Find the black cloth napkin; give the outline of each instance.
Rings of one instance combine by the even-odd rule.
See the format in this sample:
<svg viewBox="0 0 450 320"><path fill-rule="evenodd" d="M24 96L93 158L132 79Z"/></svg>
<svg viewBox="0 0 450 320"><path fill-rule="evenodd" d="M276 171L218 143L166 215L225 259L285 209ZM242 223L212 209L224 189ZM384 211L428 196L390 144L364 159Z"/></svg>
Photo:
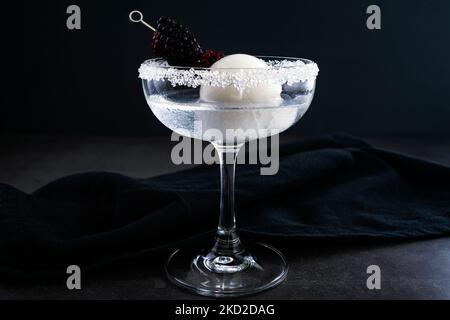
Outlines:
<svg viewBox="0 0 450 320"><path fill-rule="evenodd" d="M242 234L259 239L282 239L293 242L303 239L414 239L450 235L450 168L410 157L374 148L359 140L343 136L331 136L303 140L281 147L279 173L274 176L260 176L259 166L239 165L237 169L236 189L238 225ZM218 166L201 166L186 171L147 179L136 179L113 173L87 173L68 176L47 185L29 195L9 185L0 184L0 279L20 279L53 276L72 263L87 268L95 268L109 263L167 251L176 245L188 243L186 239L204 236L202 243L206 248L212 243L211 236L218 220L219 182Z"/></svg>

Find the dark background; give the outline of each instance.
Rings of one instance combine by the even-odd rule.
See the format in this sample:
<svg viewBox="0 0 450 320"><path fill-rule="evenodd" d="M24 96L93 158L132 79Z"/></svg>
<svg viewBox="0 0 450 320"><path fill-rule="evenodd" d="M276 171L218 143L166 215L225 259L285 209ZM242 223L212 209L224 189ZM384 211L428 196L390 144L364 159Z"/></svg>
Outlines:
<svg viewBox="0 0 450 320"><path fill-rule="evenodd" d="M254 54L296 56L310 58L318 62L321 71L318 81L317 95L307 115L290 131L305 134L320 134L338 131L356 134L450 134L450 0L374 1L350 1L300 0L265 3L261 1L136 1L41 0L2 5L2 34L3 78L0 122L2 134L72 134L135 135L169 132L155 118L146 105L136 70L142 61L153 56L150 49L151 32L142 25L132 24L128 21L128 13L135 8L141 10L151 24L161 15L171 15L190 27L204 47L218 49L228 54L240 52ZM82 31L69 31L66 27L66 7L71 4L80 5L82 13ZM371 31L366 28L366 7L371 4L380 5L382 12L382 30Z"/></svg>

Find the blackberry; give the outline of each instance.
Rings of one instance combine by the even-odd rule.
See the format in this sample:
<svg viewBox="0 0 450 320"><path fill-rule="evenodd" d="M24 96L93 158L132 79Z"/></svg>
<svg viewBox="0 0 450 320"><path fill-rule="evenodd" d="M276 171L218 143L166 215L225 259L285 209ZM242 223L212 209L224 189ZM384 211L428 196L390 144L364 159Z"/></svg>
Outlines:
<svg viewBox="0 0 450 320"><path fill-rule="evenodd" d="M205 50L198 61L198 66L201 67L208 68L210 67L216 62L224 57L223 53L211 50L207 49L209 50Z"/></svg>
<svg viewBox="0 0 450 320"><path fill-rule="evenodd" d="M157 22L157 27L152 40L152 48L156 56L166 59L170 65L179 66L185 66L187 67L194 66L198 63L199 57L203 56L203 51L195 38L188 28L178 23L173 19L169 17L160 17Z"/></svg>

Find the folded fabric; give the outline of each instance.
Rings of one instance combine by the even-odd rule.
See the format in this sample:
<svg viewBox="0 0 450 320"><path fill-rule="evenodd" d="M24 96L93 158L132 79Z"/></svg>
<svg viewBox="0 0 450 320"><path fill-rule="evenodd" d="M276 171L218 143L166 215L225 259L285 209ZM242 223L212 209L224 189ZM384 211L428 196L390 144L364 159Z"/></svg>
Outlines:
<svg viewBox="0 0 450 320"><path fill-rule="evenodd" d="M450 168L429 162L372 147L361 141L341 135L303 140L281 147L279 174L272 176L261 176L258 165L239 165L237 169L236 188L236 206L238 226L242 234L256 238L281 239L294 242L304 238L313 239L337 238L348 239L408 239L414 239L450 235ZM0 184L0 279L23 279L62 275L68 265L77 264L86 269L102 266L111 262L145 256L167 251L177 244L214 230L218 221L219 183L218 166L200 166L190 170L148 179L136 179L113 173L87 173L68 176L47 185L29 195L9 185ZM205 236L204 246L208 247L213 240Z"/></svg>

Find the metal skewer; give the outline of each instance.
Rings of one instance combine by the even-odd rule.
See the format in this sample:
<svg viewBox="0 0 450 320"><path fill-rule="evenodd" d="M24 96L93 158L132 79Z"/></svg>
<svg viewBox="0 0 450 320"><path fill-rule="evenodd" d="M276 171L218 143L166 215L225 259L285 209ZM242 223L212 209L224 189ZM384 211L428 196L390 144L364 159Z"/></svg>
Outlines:
<svg viewBox="0 0 450 320"><path fill-rule="evenodd" d="M130 12L129 17L130 21L134 23L141 23L150 29L154 32L156 31L156 28L153 27L142 19L144 18L143 14L140 11L136 10ZM135 16L136 16L136 18L132 18Z"/></svg>

